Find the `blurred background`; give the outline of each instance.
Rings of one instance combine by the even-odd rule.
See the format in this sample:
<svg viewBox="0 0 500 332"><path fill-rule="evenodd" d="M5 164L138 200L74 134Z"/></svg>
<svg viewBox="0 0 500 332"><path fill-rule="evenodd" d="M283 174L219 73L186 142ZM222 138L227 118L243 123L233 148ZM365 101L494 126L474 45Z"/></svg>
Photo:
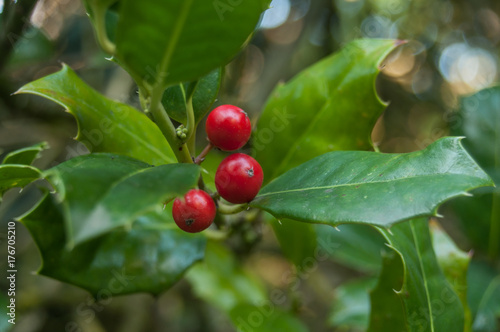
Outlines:
<svg viewBox="0 0 500 332"><path fill-rule="evenodd" d="M410 41L389 57L377 81L377 89L381 97L390 103L374 129L372 139L382 152L406 152L420 150L437 139L454 131L459 98L495 84L499 77L500 2L493 0L470 1L458 0L272 0L272 8L265 13L251 42L227 67L217 103L233 103L248 111L255 122L267 98L278 82L286 81L305 68L342 47L346 43L359 37L405 39ZM91 25L80 0L57 0L19 1L25 11L20 21L8 26L14 30L5 30L6 18L0 16L0 112L0 157L13 150L46 140L51 146L35 164L44 169L87 151L72 139L77 131L75 120L57 105L47 100L28 95L12 96L15 91L26 83L59 70L62 62L67 63L90 85L108 97L139 106L136 86L123 70L108 60L96 43ZM92 312L95 317L75 331L235 331L226 316L194 295L189 283L183 280L157 299L145 294L118 297L104 307L94 303ZM82 319L81 311L88 308L89 295L80 289L34 274L40 263L39 253L25 228L18 224L17 231L18 291L17 298L18 321L13 331L68 331L67 322ZM328 321L339 294L337 287L344 282L370 273L330 259L308 275L288 304L312 331L351 331L356 329L330 326ZM254 233L244 249L235 251L244 258L247 266L271 288L287 289L282 276L294 268L282 255L271 228L262 224ZM474 249L476 258L487 257L487 244L481 243L488 230L488 223L478 228L463 221L449 203L443 209L445 217L440 223L464 251ZM26 190L20 194L14 190L6 194L0 209L0 233L3 249L7 222L28 209L39 197L35 190ZM0 14L8 3L0 0ZM0 270L5 271L6 262L2 257ZM2 278L0 284L6 290L7 280ZM471 236L471 229L480 233Z"/></svg>

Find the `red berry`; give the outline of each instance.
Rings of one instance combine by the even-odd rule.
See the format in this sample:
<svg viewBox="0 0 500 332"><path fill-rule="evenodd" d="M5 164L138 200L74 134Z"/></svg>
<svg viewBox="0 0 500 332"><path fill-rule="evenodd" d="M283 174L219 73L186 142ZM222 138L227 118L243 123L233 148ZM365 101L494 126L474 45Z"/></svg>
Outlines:
<svg viewBox="0 0 500 332"><path fill-rule="evenodd" d="M246 112L236 106L230 105L223 105L214 109L208 116L206 123L206 131L209 141L215 146L225 151L234 151L244 146L249 140L251 133L251 124Z"/></svg>
<svg viewBox="0 0 500 332"><path fill-rule="evenodd" d="M215 179L215 184L219 195L229 202L237 204L249 202L256 196L262 186L263 178L263 171L259 163L253 158L245 154L237 153L229 156L224 159L219 166L216 172Z"/></svg>
<svg viewBox="0 0 500 332"><path fill-rule="evenodd" d="M203 231L211 225L216 215L216 207L212 198L204 191L197 189L192 189L185 195L183 200L178 198L174 200L172 212L175 223L183 230L190 233L195 233Z"/></svg>

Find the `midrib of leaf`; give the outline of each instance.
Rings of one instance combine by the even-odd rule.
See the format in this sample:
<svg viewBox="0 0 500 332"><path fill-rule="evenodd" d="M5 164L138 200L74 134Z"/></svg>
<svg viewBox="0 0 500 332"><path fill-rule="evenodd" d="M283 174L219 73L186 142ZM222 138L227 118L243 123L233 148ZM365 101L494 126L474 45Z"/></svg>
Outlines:
<svg viewBox="0 0 500 332"><path fill-rule="evenodd" d="M280 191L276 192L272 192L259 195L256 197L261 197L279 194L284 194L294 192L300 192L304 191L315 190L330 189L340 187L347 187L359 185L375 184L380 183L386 183L395 182L403 180L413 179L417 178L419 179L427 177L448 176L454 174L437 173L439 174L429 174L413 176L388 180L378 181L363 182L353 183L349 183L327 186L316 187L304 188L300 188ZM471 178L475 179L475 177L463 175L464 177Z"/></svg>
<svg viewBox="0 0 500 332"><path fill-rule="evenodd" d="M190 10L192 6L194 0L185 0L180 14L174 28L171 38L169 42L165 53L160 63L160 67L159 76L168 75L168 69L170 65L171 59L173 55L181 34L183 30ZM156 85L158 88L163 90L164 86L164 82L161 80L157 80Z"/></svg>
<svg viewBox="0 0 500 332"><path fill-rule="evenodd" d="M274 178L279 175L282 170L286 166L296 150L298 144L302 142L304 137L308 134L313 125L317 123L322 114L326 112L327 107L332 99L331 95L326 98L325 102L322 108L313 118L307 125L302 133L299 138L292 145L288 150L287 154L278 167L276 167L273 173L271 178ZM348 67L343 73L340 77L340 82L337 86L333 91L338 94L339 88L345 80L345 79L349 74L349 70L354 66L356 61L350 62Z"/></svg>
<svg viewBox="0 0 500 332"><path fill-rule="evenodd" d="M144 140L133 132L129 130L120 123L104 115L100 112L93 106L89 104L83 99L83 104L89 109L96 115L101 118L103 117L111 121L123 132L128 135L134 138L139 142L146 146L151 151L164 160L170 162L174 162L174 161L154 146L147 141ZM44 94L36 90L22 89L21 92L25 93L29 93L43 97L53 101L62 106L70 111L72 115L76 118L76 113L75 115L74 110L63 102L53 97L48 93ZM41 89L41 91L47 91L51 92L51 90ZM130 111L135 111L132 107Z"/></svg>
<svg viewBox="0 0 500 332"><path fill-rule="evenodd" d="M412 237L415 244L417 255L419 261L420 269L421 269L424 281L424 286L426 294L426 299L429 312L429 316L431 328L431 332L434 332L433 312L432 307L430 300L430 296L428 287L427 278L426 272L424 267L420 251L420 247L417 239L415 233L414 225L414 221L410 221L410 226L412 234Z"/></svg>

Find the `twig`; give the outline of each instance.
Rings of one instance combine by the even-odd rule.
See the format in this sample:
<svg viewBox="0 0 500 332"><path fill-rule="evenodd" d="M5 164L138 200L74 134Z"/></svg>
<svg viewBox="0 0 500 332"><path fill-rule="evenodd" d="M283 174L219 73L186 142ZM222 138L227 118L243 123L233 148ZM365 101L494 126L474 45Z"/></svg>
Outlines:
<svg viewBox="0 0 500 332"><path fill-rule="evenodd" d="M200 165L204 160L206 156L211 150L214 146L211 142L209 142L202 152L194 159L194 163L198 165Z"/></svg>

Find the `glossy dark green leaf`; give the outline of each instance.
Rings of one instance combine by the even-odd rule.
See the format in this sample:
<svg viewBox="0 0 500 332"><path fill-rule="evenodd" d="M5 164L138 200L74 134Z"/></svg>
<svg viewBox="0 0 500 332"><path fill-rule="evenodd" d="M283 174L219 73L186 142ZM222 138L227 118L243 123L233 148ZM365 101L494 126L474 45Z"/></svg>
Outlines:
<svg viewBox="0 0 500 332"><path fill-rule="evenodd" d="M370 293L370 315L368 332L384 332L389 330L394 331L410 331L408 325L403 304L396 291L403 288L404 274L404 266L400 254L392 250L388 249L382 253L382 267L378 278L378 282L376 286Z"/></svg>
<svg viewBox="0 0 500 332"><path fill-rule="evenodd" d="M166 89L163 95L162 103L169 116L175 120L186 125L186 100L192 95L192 104L195 117L195 123L198 123L207 113L217 97L222 77L222 70L218 68L202 78L198 81L186 83L183 84L184 93L182 90L180 85L175 85Z"/></svg>
<svg viewBox="0 0 500 332"><path fill-rule="evenodd" d="M147 116L128 105L116 102L104 97L84 83L66 64L60 71L30 83L22 87L17 93L29 93L42 96L64 106L76 119L79 126L79 131L76 139L82 142L92 152L105 152L121 154L155 165L175 162L176 159L170 147L158 128Z"/></svg>
<svg viewBox="0 0 500 332"><path fill-rule="evenodd" d="M278 222L275 218L271 217L269 219L269 223L273 229L282 251L286 258L289 260L299 268L308 263L309 259L315 257L315 251L318 245L317 242L317 236L314 226L288 219L284 219Z"/></svg>
<svg viewBox="0 0 500 332"><path fill-rule="evenodd" d="M473 323L472 330L475 332L495 332L499 330L500 326L500 271L490 266L484 262L474 260L470 263L467 276L468 284L468 300L473 317Z"/></svg>
<svg viewBox="0 0 500 332"><path fill-rule="evenodd" d="M19 219L27 227L39 249L42 259L42 265L38 273L86 289L98 299L106 300L112 296L138 292L147 292L158 294L166 290L174 284L191 265L203 258L206 240L203 235L186 233L178 229L168 211L162 211L160 206L157 210L137 218L129 229L118 229L79 245L70 250L65 246L66 240L64 231L65 225L62 207L57 205L51 195L46 195L34 209Z"/></svg>
<svg viewBox="0 0 500 332"><path fill-rule="evenodd" d="M324 255L339 263L362 272L370 274L377 274L381 266L381 251L385 247L383 237L374 228L364 225L351 224L343 225L336 228L326 225L313 225L299 222L289 219L284 219L279 222L273 218L269 221L280 244L281 249L286 257L298 267L308 263L308 258L322 259Z"/></svg>
<svg viewBox="0 0 500 332"><path fill-rule="evenodd" d="M491 229L491 225L493 201L494 196L491 192L491 188L481 188L472 191L473 197L459 197L451 201L449 204L457 218L458 225L469 240L471 248L478 253L496 252L496 256L500 254L500 248L494 249L495 245L490 248Z"/></svg>
<svg viewBox="0 0 500 332"><path fill-rule="evenodd" d="M231 252L223 246L215 242L208 242L203 262L194 265L186 275L186 277L191 284L196 295L207 302L228 313L240 303L264 303L266 300L266 295L264 287L259 280L254 277L240 266Z"/></svg>
<svg viewBox="0 0 500 332"><path fill-rule="evenodd" d="M463 142L464 147L475 159L478 163L492 178L499 187L500 183L500 166L497 161L500 160L500 99L500 86L495 86L490 88L482 90L475 94L461 99L458 114L450 119L452 127L453 133L457 135L462 135L466 137Z"/></svg>
<svg viewBox="0 0 500 332"><path fill-rule="evenodd" d="M139 83L168 85L195 80L213 70L226 64L241 48L256 26L261 13L268 8L270 0L239 1L173 0L168 1L146 0L142 1L130 0L122 0L116 40L117 48L116 57Z"/></svg>
<svg viewBox="0 0 500 332"><path fill-rule="evenodd" d="M53 183L57 190L63 203L65 213L68 244L71 246L123 226L129 227L137 217L160 206L165 202L183 194L196 185L200 170L198 166L193 164L172 164L153 167L137 160L122 156L106 154L92 154L74 158L46 171L47 178Z"/></svg>
<svg viewBox="0 0 500 332"><path fill-rule="evenodd" d="M441 331L460 332L464 331L464 309L459 297L447 280L439 265L433 248L427 219L421 218L398 224L393 226L390 231L382 230L391 248L400 254L404 267L404 281L402 289L397 290L405 309L407 322L410 331ZM392 326L387 321L386 326Z"/></svg>
<svg viewBox="0 0 500 332"><path fill-rule="evenodd" d="M0 165L0 199L4 192L12 188L22 188L34 181L42 177L41 171L34 167L26 165L17 165L10 164L6 165Z"/></svg>
<svg viewBox="0 0 500 332"><path fill-rule="evenodd" d="M451 205L455 210L466 233L473 244L475 250L481 250L489 253L490 257L494 258L500 255L500 215L500 90L500 86L495 86L480 91L473 95L462 98L458 112L450 116L451 131L455 134L465 136L463 143L465 148L484 170L489 174L496 184L496 188L489 188L474 192L475 197L470 200L458 200Z"/></svg>
<svg viewBox="0 0 500 332"><path fill-rule="evenodd" d="M470 327L472 326L471 313L467 301L467 272L471 256L459 249L453 241L437 223L431 222L430 227L433 245L439 265L443 271L446 278L460 299L461 302L464 309L464 318L465 332L471 331Z"/></svg>
<svg viewBox="0 0 500 332"><path fill-rule="evenodd" d="M288 170L324 153L337 150L366 150L371 148L370 135L377 119L386 107L377 96L374 85L382 61L400 42L393 40L363 39L350 42L339 52L319 61L296 76L289 82L276 88L269 99L259 120L253 140L254 155L263 168L265 176L264 182L268 182Z"/></svg>
<svg viewBox="0 0 500 332"><path fill-rule="evenodd" d="M38 157L40 152L48 148L47 142L42 142L32 146L16 150L11 152L6 155L1 164L12 164L27 165L31 165L36 158Z"/></svg>
<svg viewBox="0 0 500 332"><path fill-rule="evenodd" d="M372 152L348 151L331 152L315 158L287 172L263 188L256 198L251 202L250 206L266 210L279 219L288 218L300 221L336 225L343 223L364 223L385 226L417 216L434 215L438 207L442 202L455 196L466 195L467 191L478 187L492 185L491 179L482 171L461 146L459 138L443 138L421 151L402 154L384 154ZM390 201L390 208L386 207Z"/></svg>
<svg viewBox="0 0 500 332"><path fill-rule="evenodd" d="M335 299L333 303L332 310L328 321L330 326L335 327L339 331L361 332L367 330L369 324L370 302L369 292L373 289L376 283L376 279L361 279L359 280L351 281L335 289Z"/></svg>
<svg viewBox="0 0 500 332"><path fill-rule="evenodd" d="M236 307L230 312L230 316L233 323L240 332L247 331L272 332L280 331L295 332L307 332L309 331L305 325L301 321L290 314L271 304L259 306L248 304L241 304Z"/></svg>
<svg viewBox="0 0 500 332"><path fill-rule="evenodd" d="M341 225L336 229L330 226L324 225L305 225L314 227L318 237L318 246L327 252L332 259L337 262L363 272L370 274L377 274L381 267L382 263L381 254L385 246L383 237L372 227L364 225L351 224Z"/></svg>

